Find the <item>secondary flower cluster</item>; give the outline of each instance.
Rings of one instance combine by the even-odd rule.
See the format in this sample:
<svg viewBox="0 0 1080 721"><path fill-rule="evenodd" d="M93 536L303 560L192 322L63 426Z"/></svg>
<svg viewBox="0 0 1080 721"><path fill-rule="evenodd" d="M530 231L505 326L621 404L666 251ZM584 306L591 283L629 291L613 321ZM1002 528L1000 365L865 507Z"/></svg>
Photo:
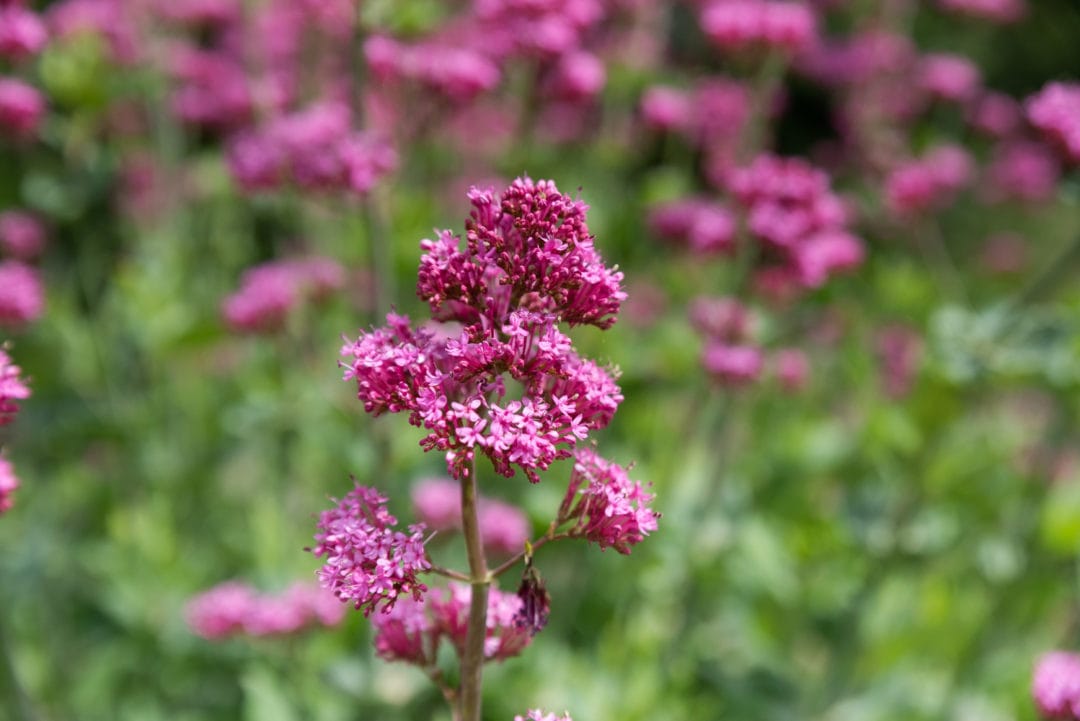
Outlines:
<svg viewBox="0 0 1080 721"><path fill-rule="evenodd" d="M1053 651L1043 655L1039 660L1034 671L1031 689L1032 696L1039 711L1048 719L1059 719L1073 721L1080 718L1080 655L1062 651Z"/></svg>
<svg viewBox="0 0 1080 721"><path fill-rule="evenodd" d="M387 499L372 488L358 485L337 503L337 507L321 513L317 526L316 545L312 550L315 556L326 559L317 574L321 585L330 590L343 602L350 602L367 616L373 611L391 609L401 596L411 596L418 601L427 588L416 576L432 567L425 554L422 523L410 526L408 534L393 529L398 520L385 508Z"/></svg>
<svg viewBox="0 0 1080 721"><path fill-rule="evenodd" d="M323 102L300 111L275 117L262 126L240 133L233 138L228 149L229 168L240 187L247 191L278 189L290 183L305 190L347 190L361 194L370 191L377 180L396 168L397 158L394 149L370 133L353 131L349 110L344 103Z"/></svg>
<svg viewBox="0 0 1080 721"><path fill-rule="evenodd" d="M30 396L30 391L21 375L21 369L13 364L5 348L0 347L0 426L13 422L19 409L17 401L24 400ZM0 515L9 510L14 504L13 495L19 486L19 481L10 462L0 455Z"/></svg>
<svg viewBox="0 0 1080 721"><path fill-rule="evenodd" d="M810 45L816 38L816 19L811 7L800 3L771 0L717 0L706 6L701 17L701 25L705 33L713 43L726 50L741 51L749 48L776 50L793 53Z"/></svg>
<svg viewBox="0 0 1080 721"><path fill-rule="evenodd" d="M1074 163L1080 163L1080 83L1053 82L1044 87L1039 93L1029 98L1026 104L1027 116L1031 124L1040 130L1048 138L1062 149L1067 159Z"/></svg>
<svg viewBox="0 0 1080 721"><path fill-rule="evenodd" d="M423 240L417 291L441 325L413 330L407 318L389 314L387 327L365 333L343 348L346 380L356 381L359 397L368 413L408 412L410 422L429 431L420 445L445 452L449 473L460 480L477 453L487 456L497 472L510 478L519 467L533 483L554 461L566 457L589 432L606 426L623 397L610 372L576 354L568 337L557 329L560 322L610 327L625 295L620 286L622 274L605 266L594 248L585 221L585 204L561 194L552 182L518 179L500 195L474 188L469 192L473 207L464 241L445 230L434 240ZM506 375L522 386L520 399L506 400Z"/></svg>
<svg viewBox="0 0 1080 721"><path fill-rule="evenodd" d="M446 589L436 589L427 594L423 600L403 599L387 612L372 616L372 624L375 631L374 643L378 656L388 661L401 661L427 667L435 665L441 641L445 639L461 658L465 646L471 590L469 586L451 582ZM491 588L489 594L484 650L486 661L502 661L520 654L532 641L530 630L515 622L523 601L516 595Z"/></svg>
<svg viewBox="0 0 1080 721"><path fill-rule="evenodd" d="M312 625L335 626L344 618L346 608L331 594L315 585L303 583L294 584L280 594L262 594L246 584L234 580L219 585L193 598L187 605L185 614L188 624L195 633L207 639L215 640L238 634L245 634L257 637L292 634Z"/></svg>
<svg viewBox="0 0 1080 721"><path fill-rule="evenodd" d="M631 480L623 467L604 459L590 449L582 448L575 453L575 462L568 489L559 511L559 521L574 522L569 535L583 537L605 549L613 546L621 554L629 554L631 547L657 528L658 513L648 506L655 496L647 492L641 482Z"/></svg>
<svg viewBox="0 0 1080 721"><path fill-rule="evenodd" d="M974 164L970 155L963 148L953 145L941 145L932 149L919 158L899 165L886 179L885 193L887 205L897 215L911 215L945 207L952 203L958 193L972 181L974 173Z"/></svg>
<svg viewBox="0 0 1080 721"><path fill-rule="evenodd" d="M244 273L238 290L223 301L221 310L225 321L233 331L253 333L274 331L281 328L289 314L307 298L317 300L343 287L345 282L345 271L337 262L327 258L309 257L268 262L250 269Z"/></svg>
<svg viewBox="0 0 1080 721"><path fill-rule="evenodd" d="M760 250L760 263L755 275L760 288L781 295L800 289L819 288L832 275L856 267L862 263L864 255L862 242L847 230L848 214L842 201L831 190L828 176L800 158L785 158L764 153L747 166L731 172L726 186L746 213L746 228Z"/></svg>
<svg viewBox="0 0 1080 721"><path fill-rule="evenodd" d="M514 553L522 550L529 535L530 527L528 519L522 511L514 506L493 499L479 498L478 517L481 540L487 550L499 553ZM460 529L462 523L461 494L460 483L449 479L434 478L422 481L413 488L412 495L413 507L416 517L433 531L447 531Z"/></svg>

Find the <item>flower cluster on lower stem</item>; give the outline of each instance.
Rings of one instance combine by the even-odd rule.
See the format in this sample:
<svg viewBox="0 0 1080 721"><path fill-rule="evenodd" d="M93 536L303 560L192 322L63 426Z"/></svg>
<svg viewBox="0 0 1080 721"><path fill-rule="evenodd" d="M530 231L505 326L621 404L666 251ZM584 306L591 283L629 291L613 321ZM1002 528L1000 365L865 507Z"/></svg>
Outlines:
<svg viewBox="0 0 1080 721"><path fill-rule="evenodd" d="M425 554L422 523L410 526L408 534L393 530L398 521L385 507L387 499L372 488L358 485L338 503L335 508L322 512L318 522L317 545L311 550L316 557L325 557L324 566L317 572L320 583L344 602L350 602L367 616L373 611L391 609L400 596L410 596L419 601L427 588L416 576L432 567Z"/></svg>
<svg viewBox="0 0 1080 721"><path fill-rule="evenodd" d="M377 614L371 618L375 632L374 645L379 656L388 661L401 661L427 668L435 666L440 643L445 639L455 650L459 657L463 656L467 630L471 587L451 582L447 588L431 590L423 600L403 599L386 613ZM514 623L523 602L515 595L491 587L489 594L484 654L487 661L502 661L520 654L531 642L533 634Z"/></svg>

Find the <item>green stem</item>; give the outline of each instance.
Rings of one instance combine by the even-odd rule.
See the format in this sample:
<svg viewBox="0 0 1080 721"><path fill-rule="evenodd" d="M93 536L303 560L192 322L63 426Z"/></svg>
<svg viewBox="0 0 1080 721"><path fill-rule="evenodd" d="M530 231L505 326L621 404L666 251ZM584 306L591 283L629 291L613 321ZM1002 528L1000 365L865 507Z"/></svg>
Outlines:
<svg viewBox="0 0 1080 721"><path fill-rule="evenodd" d="M464 653L461 662L461 675L459 697L460 721L481 721L482 677L489 586L491 581L481 539L478 518L478 494L476 476L476 462L474 457L461 480L462 520L470 571L471 597Z"/></svg>
<svg viewBox="0 0 1080 721"><path fill-rule="evenodd" d="M1059 256L1014 297L1006 301L1007 309L1012 310L1037 301L1053 293L1076 269L1080 262L1080 234L1067 246Z"/></svg>

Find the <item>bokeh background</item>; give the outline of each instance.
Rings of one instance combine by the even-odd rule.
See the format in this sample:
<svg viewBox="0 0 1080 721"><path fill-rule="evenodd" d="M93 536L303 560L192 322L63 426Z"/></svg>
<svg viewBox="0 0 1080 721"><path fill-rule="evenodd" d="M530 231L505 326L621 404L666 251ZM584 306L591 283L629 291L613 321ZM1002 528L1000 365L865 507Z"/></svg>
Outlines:
<svg viewBox="0 0 1080 721"><path fill-rule="evenodd" d="M615 328L573 332L581 354L620 367L625 402L597 443L654 488L661 528L626 557L582 544L552 544L536 558L553 598L550 624L521 657L486 669L485 719L509 719L529 706L568 710L578 719L816 719L836 721L1036 719L1028 691L1033 663L1044 650L1078 645L1080 289L1069 275L1080 230L1080 184L1064 153L1047 192L1036 198L994 197L987 169L1001 141L972 129L970 102L934 102L887 124L900 149L877 165L847 146L853 130L838 119L857 92L806 71L809 61L787 58L752 124L759 148L809 159L830 172L834 190L850 204L865 254L862 265L781 303L754 293L730 256L698 254L662 239L648 219L658 204L701 193L721 203L707 152L678 133L650 126L641 101L653 86L685 87L720 76L760 89L762 58L718 48L700 29L701 3L608 1L576 45L601 61L605 82L583 98L552 100L542 89L552 58L498 55L498 79L468 96L402 70L382 76L363 46L376 36L417 44L415 65L452 66L439 50L467 37L470 2L237 2L224 30L178 0L70 0L11 4L43 18L49 37L39 51L0 59L0 72L39 89L46 107L34 130L0 135L0 209L29 211L44 224L47 246L33 265L45 292L39 317L3 319L3 337L34 392L0 440L21 481L14 507L0 517L0 719L139 720L450 719L442 698L418 670L376 660L366 619L353 612L341 626L278 638L202 639L184 621L189 598L234 578L270 592L314 576L314 516L357 481L382 488L399 518L410 518L409 488L443 470L443 460L418 448L420 433L400 417L368 418L336 364L343 338L378 323L389 308L424 317L414 289L420 242L440 227L462 232L469 184L499 186L525 172L586 200L598 250L624 271L629 299ZM820 35L842 43L873 27L905 39L918 51L963 54L979 69L978 97L993 89L1020 103L1051 82L1080 79L1080 6L1073 0L1028 0L1024 17L1004 24L912 0L811 2ZM335 92L352 104L351 127L385 139L397 162L365 188L246 187L230 160L237 136L317 100ZM811 370L798 392L768 373L738 385L709 376L686 308L695 297L731 295L751 306L757 345L803 349ZM296 308L267 332L240 332L223 319L222 304L255 264L301 255L332 257L347 273L342 288ZM890 215L882 187L889 169L944 141L966 148L976 167L973 180L949 204L913 215ZM568 467L533 485L488 474L483 493L521 506L541 533L562 498ZM234 55L254 112L226 106L227 68L194 69L177 59L184 47ZM262 62L293 26L307 28L288 55L291 91L275 89ZM194 87L220 105L187 114L177 97ZM259 26L276 5L286 20Z"/></svg>

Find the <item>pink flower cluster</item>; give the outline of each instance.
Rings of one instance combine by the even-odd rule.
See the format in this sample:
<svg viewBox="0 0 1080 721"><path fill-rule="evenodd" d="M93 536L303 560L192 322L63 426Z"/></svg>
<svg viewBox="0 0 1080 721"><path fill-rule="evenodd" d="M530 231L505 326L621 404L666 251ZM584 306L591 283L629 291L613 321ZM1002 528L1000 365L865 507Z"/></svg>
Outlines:
<svg viewBox="0 0 1080 721"><path fill-rule="evenodd" d="M757 273L758 286L783 294L799 289L809 289L821 287L830 276L859 266L864 260L862 241L847 230L848 214L843 202L831 190L828 176L800 158L786 158L765 154L755 159L750 165L733 171L726 184L736 200L746 212L746 228L761 250L761 259Z"/></svg>
<svg viewBox="0 0 1080 721"><path fill-rule="evenodd" d="M345 271L335 260L319 257L309 257L268 262L248 270L243 275L240 288L222 302L222 315L229 327L237 332L256 333L273 331L281 328L289 314L305 299L317 300L344 287Z"/></svg>
<svg viewBox="0 0 1080 721"><path fill-rule="evenodd" d="M43 95L34 87L21 80L10 78L0 77L0 131L16 138L27 138L35 135L45 113L45 100Z"/></svg>
<svg viewBox="0 0 1080 721"><path fill-rule="evenodd" d="M377 35L365 40L364 55L372 72L380 81L411 82L438 93L453 102L464 103L473 100L477 95L495 88L502 79L499 64L477 49L457 45L434 38L409 44L384 36Z"/></svg>
<svg viewBox="0 0 1080 721"><path fill-rule="evenodd" d="M816 19L811 7L806 4L776 0L716 0L706 6L701 16L701 25L708 38L716 45L726 50L741 51L748 49L764 49L795 53L811 45L816 39Z"/></svg>
<svg viewBox="0 0 1080 721"><path fill-rule="evenodd" d="M1057 719L1073 721L1080 719L1080 654L1061 651L1052 651L1043 655L1037 662L1032 679L1031 693L1039 712L1048 719Z"/></svg>
<svg viewBox="0 0 1080 721"><path fill-rule="evenodd" d="M30 391L21 375L21 370L19 366L13 364L12 360L4 348L0 346L0 425L5 425L13 421L19 408L17 401L27 399L30 395Z"/></svg>
<svg viewBox="0 0 1080 721"><path fill-rule="evenodd" d="M349 108L341 103L317 103L302 111L277 117L260 128L237 134L230 143L227 156L230 170L240 186L247 191L276 189L290 183L307 190L347 190L361 194L369 191L377 180L397 167L397 156L392 147L369 133L352 131Z"/></svg>
<svg viewBox="0 0 1080 721"><path fill-rule="evenodd" d="M485 548L492 552L512 554L522 550L530 532L530 524L524 513L514 506L494 499L480 498L478 506L480 536ZM450 479L432 478L418 483L412 490L413 507L417 518L433 531L444 531L459 530L461 526L461 492L459 483Z"/></svg>
<svg viewBox="0 0 1080 721"><path fill-rule="evenodd" d="M569 485L558 515L559 522L574 522L569 535L582 537L597 544L603 549L613 547L621 554L629 554L632 546L643 540L649 533L656 530L659 513L649 507L655 496L647 492L641 482L630 480L626 470L618 464L605 460L590 449L582 448L575 453L575 462Z"/></svg>
<svg viewBox="0 0 1080 721"><path fill-rule="evenodd" d="M513 55L551 59L583 46L585 34L604 17L604 8L600 0L475 0L473 4L478 30L487 37L497 56L505 57Z"/></svg>
<svg viewBox="0 0 1080 721"><path fill-rule="evenodd" d="M515 716L514 721L573 721L568 712L566 712L562 715L558 715L554 713L546 713L539 709L534 709L528 711L526 716Z"/></svg>
<svg viewBox="0 0 1080 721"><path fill-rule="evenodd" d="M13 422L19 409L17 401L24 400L30 396L30 391L21 375L21 369L13 363L5 348L0 346L0 426ZM0 455L0 515L9 510L14 504L13 493L19 486L19 481L10 462Z"/></svg>
<svg viewBox="0 0 1080 721"><path fill-rule="evenodd" d="M431 590L423 600L403 599L386 613L376 615L371 619L375 633L374 642L377 654L386 661L401 661L425 667L433 666L436 662L439 645L443 639L448 641L460 658L464 653L472 588L464 584L450 583L447 588ZM518 655L532 642L532 634L515 621L523 602L517 595L490 588L489 592L484 652L486 661L502 661Z"/></svg>
<svg viewBox="0 0 1080 721"><path fill-rule="evenodd" d="M47 18L52 37L63 39L73 38L85 35L95 35L101 37L105 42L112 61L122 65L132 65L141 55L132 5L122 0L62 0L49 6Z"/></svg>
<svg viewBox="0 0 1080 721"><path fill-rule="evenodd" d="M648 218L650 229L662 239L688 247L692 252L705 254L734 251L737 227L735 219L726 207L707 198L687 198L662 204L651 209Z"/></svg>
<svg viewBox="0 0 1080 721"><path fill-rule="evenodd" d="M921 158L901 164L890 173L885 182L885 199L890 210L900 216L914 215L946 207L954 201L959 192L971 183L974 173L974 163L967 150L955 145L940 145L925 153Z"/></svg>
<svg viewBox="0 0 1080 721"><path fill-rule="evenodd" d="M231 581L219 585L191 599L186 607L185 615L188 624L195 633L207 639L215 640L238 634L260 637L292 634L312 625L333 626L341 622L347 610L333 595L317 586L305 583L294 584L281 594L261 594L251 587L241 582Z"/></svg>
<svg viewBox="0 0 1080 721"><path fill-rule="evenodd" d="M9 2L0 5L0 57L12 60L18 60L35 55L42 50L48 39L47 29L40 16L24 7L22 2Z"/></svg>
<svg viewBox="0 0 1080 721"><path fill-rule="evenodd" d="M410 423L429 431L420 444L426 449L444 451L451 477L462 478L477 452L488 457L497 472L510 478L519 467L532 482L555 461L566 457L589 432L606 426L623 397L610 373L575 354L569 338L557 329L560 322L610 327L625 295L621 288L622 273L604 266L585 222L586 205L560 193L552 182L518 179L500 195L474 188L468 193L474 209L466 225L465 247L450 231L442 231L435 240L423 240L417 292L439 322L455 324L412 330L406 317L388 315L388 326L365 333L343 348L346 380L354 380L367 413L408 412ZM520 399L506 401L505 373L523 387Z"/></svg>
<svg viewBox="0 0 1080 721"><path fill-rule="evenodd" d="M646 90L640 101L640 110L643 121L652 129L679 133L695 146L710 147L731 136L737 136L749 117L749 94L745 86L738 82L721 78L713 78L699 83L689 89L685 89L662 85L653 86Z"/></svg>
<svg viewBox="0 0 1080 721"><path fill-rule="evenodd" d="M964 56L950 53L931 53L924 56L920 61L918 82L922 90L934 99L963 105L974 100L981 89L981 74L977 65L970 59Z"/></svg>
<svg viewBox="0 0 1080 721"><path fill-rule="evenodd" d="M938 0L938 4L942 9L980 19L1001 23L1010 23L1019 20L1026 14L1027 8L1024 0Z"/></svg>
<svg viewBox="0 0 1080 721"><path fill-rule="evenodd" d="M1063 150L1067 159L1074 163L1080 163L1080 84L1074 83L1053 82L1048 84L1038 93L1028 99L1025 104L1028 121Z"/></svg>
<svg viewBox="0 0 1080 721"><path fill-rule="evenodd" d="M40 255L44 248L46 240L45 228L41 220L36 216L28 212L18 210L0 211L0 250L5 254L20 260L31 260Z"/></svg>
<svg viewBox="0 0 1080 721"><path fill-rule="evenodd" d="M995 149L986 168L986 194L989 201L1016 200L1031 202L1043 202L1055 197L1061 174L1060 160L1049 148L1041 143L1021 139L1001 143Z"/></svg>
<svg viewBox="0 0 1080 721"><path fill-rule="evenodd" d="M40 317L44 306L44 291L37 269L18 260L5 260L0 263L0 326L20 328Z"/></svg>
<svg viewBox="0 0 1080 721"><path fill-rule="evenodd" d="M408 534L393 529L398 520L385 508L387 499L372 488L358 485L331 509L322 512L317 525L316 544L312 551L316 557L325 559L318 575L321 586L330 590L342 601L351 603L368 617L373 611L392 609L399 597L410 596L419 601L427 588L416 576L432 567L426 556L423 537L424 525L410 525Z"/></svg>

